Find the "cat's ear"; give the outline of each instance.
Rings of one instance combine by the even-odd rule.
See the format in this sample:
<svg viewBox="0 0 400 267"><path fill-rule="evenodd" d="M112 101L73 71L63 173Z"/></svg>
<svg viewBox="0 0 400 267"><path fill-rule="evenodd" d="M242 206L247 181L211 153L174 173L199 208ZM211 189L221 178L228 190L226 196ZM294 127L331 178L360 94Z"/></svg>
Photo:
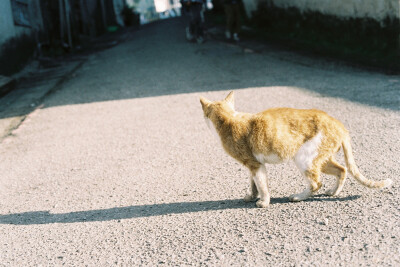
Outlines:
<svg viewBox="0 0 400 267"><path fill-rule="evenodd" d="M232 90L227 96L225 99L226 102L230 105L233 110L234 108L234 93Z"/></svg>
<svg viewBox="0 0 400 267"><path fill-rule="evenodd" d="M203 110L212 103L210 102L212 101L210 101L203 97L200 97L200 102L202 106Z"/></svg>

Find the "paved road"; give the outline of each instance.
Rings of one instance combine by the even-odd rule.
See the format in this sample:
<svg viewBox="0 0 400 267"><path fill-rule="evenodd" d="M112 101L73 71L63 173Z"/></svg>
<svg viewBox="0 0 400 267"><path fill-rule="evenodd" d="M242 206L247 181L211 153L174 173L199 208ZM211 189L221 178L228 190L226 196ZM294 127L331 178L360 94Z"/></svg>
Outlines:
<svg viewBox="0 0 400 267"><path fill-rule="evenodd" d="M125 42L113 48L92 55L59 90L44 99L43 106L32 113L0 145L0 266L66 265L83 266L136 265L283 266L400 266L400 199L399 195L400 157L399 131L400 127L400 77L358 70L325 60L321 61L266 47L258 54L240 47L212 40L200 45L185 42L180 20L169 20L146 26L130 34ZM323 195L326 185L317 197L301 203L289 203L287 197L304 189L304 182L293 164L267 166L272 198L270 208L256 209L254 204L241 201L247 187L248 171L226 155L205 125L199 101L200 95L216 100L225 96L229 90L235 90L237 110L251 112L279 106L322 109L341 120L351 131L356 162L364 174L371 179L393 178L394 186L380 191L364 188L350 177L339 197L331 198ZM327 186L332 185L334 179L324 176Z"/></svg>

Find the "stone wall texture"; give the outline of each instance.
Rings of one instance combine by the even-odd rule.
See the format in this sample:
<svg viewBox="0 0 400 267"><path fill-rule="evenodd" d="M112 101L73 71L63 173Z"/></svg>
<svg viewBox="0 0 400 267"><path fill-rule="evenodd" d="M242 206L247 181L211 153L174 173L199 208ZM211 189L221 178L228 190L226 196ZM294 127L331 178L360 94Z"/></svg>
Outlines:
<svg viewBox="0 0 400 267"><path fill-rule="evenodd" d="M14 37L16 34L16 30L15 28L11 10L11 5L10 1L0 1L0 45L6 40L11 37Z"/></svg>
<svg viewBox="0 0 400 267"><path fill-rule="evenodd" d="M310 11L319 12L325 15L331 15L346 18L371 18L381 22L387 17L400 19L400 0L243 0L244 5L248 16L252 17L252 12L256 10L259 3L262 2L270 2L276 6L282 8L287 8L294 7L304 12Z"/></svg>
<svg viewBox="0 0 400 267"><path fill-rule="evenodd" d="M21 26L15 25L11 6L11 2L8 0L0 0L0 46L6 41L11 38L20 36L22 34L31 34L33 29L38 30L42 29L43 25L40 8L38 0L30 0L29 2L30 27Z"/></svg>

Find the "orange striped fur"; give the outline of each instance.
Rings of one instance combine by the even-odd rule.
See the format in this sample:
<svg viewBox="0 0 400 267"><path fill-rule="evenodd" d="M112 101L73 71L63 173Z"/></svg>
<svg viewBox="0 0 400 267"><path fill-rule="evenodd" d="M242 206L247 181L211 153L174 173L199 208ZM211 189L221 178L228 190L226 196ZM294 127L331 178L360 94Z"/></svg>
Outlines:
<svg viewBox="0 0 400 267"><path fill-rule="evenodd" d="M374 181L366 179L359 171L353 158L348 131L341 122L322 111L314 109L306 110L287 108L273 108L254 114L236 112L234 108L234 95L232 91L224 100L212 102L202 97L200 99L206 121L209 126L218 136L224 149L227 153L245 166L250 170L250 189L244 199L249 202L260 198L256 203L257 207L268 207L270 200L270 196L266 174L265 163L275 164L293 160L300 171L309 181L309 186L304 192L289 196L290 201L301 201L307 199L320 189L322 185L320 177L321 173L337 176L337 184L326 193L335 196L339 194L343 187L347 173L347 169L335 160L335 155L342 146L347 167L356 180L365 186L372 188L382 188L388 186L393 182L389 179L382 181Z"/></svg>

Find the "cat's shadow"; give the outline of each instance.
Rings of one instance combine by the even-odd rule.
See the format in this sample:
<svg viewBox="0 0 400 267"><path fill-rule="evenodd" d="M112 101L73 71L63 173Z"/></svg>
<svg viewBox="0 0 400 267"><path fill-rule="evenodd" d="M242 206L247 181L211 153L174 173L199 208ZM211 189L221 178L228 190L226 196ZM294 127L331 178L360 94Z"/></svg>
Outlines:
<svg viewBox="0 0 400 267"><path fill-rule="evenodd" d="M178 214L220 210L239 209L249 209L256 208L254 203L246 203L241 199L232 199L230 200L204 201L198 202L183 202L143 205L109 208L111 209L103 209L82 211L63 213L51 213L48 211L38 211L28 212L0 215L0 224L27 225L42 224L67 223L106 221L126 219ZM361 196L351 196L340 198L329 198L322 195L318 195L305 201L305 202L324 201L349 201L358 199ZM271 198L271 205L278 204L290 204L288 198Z"/></svg>

